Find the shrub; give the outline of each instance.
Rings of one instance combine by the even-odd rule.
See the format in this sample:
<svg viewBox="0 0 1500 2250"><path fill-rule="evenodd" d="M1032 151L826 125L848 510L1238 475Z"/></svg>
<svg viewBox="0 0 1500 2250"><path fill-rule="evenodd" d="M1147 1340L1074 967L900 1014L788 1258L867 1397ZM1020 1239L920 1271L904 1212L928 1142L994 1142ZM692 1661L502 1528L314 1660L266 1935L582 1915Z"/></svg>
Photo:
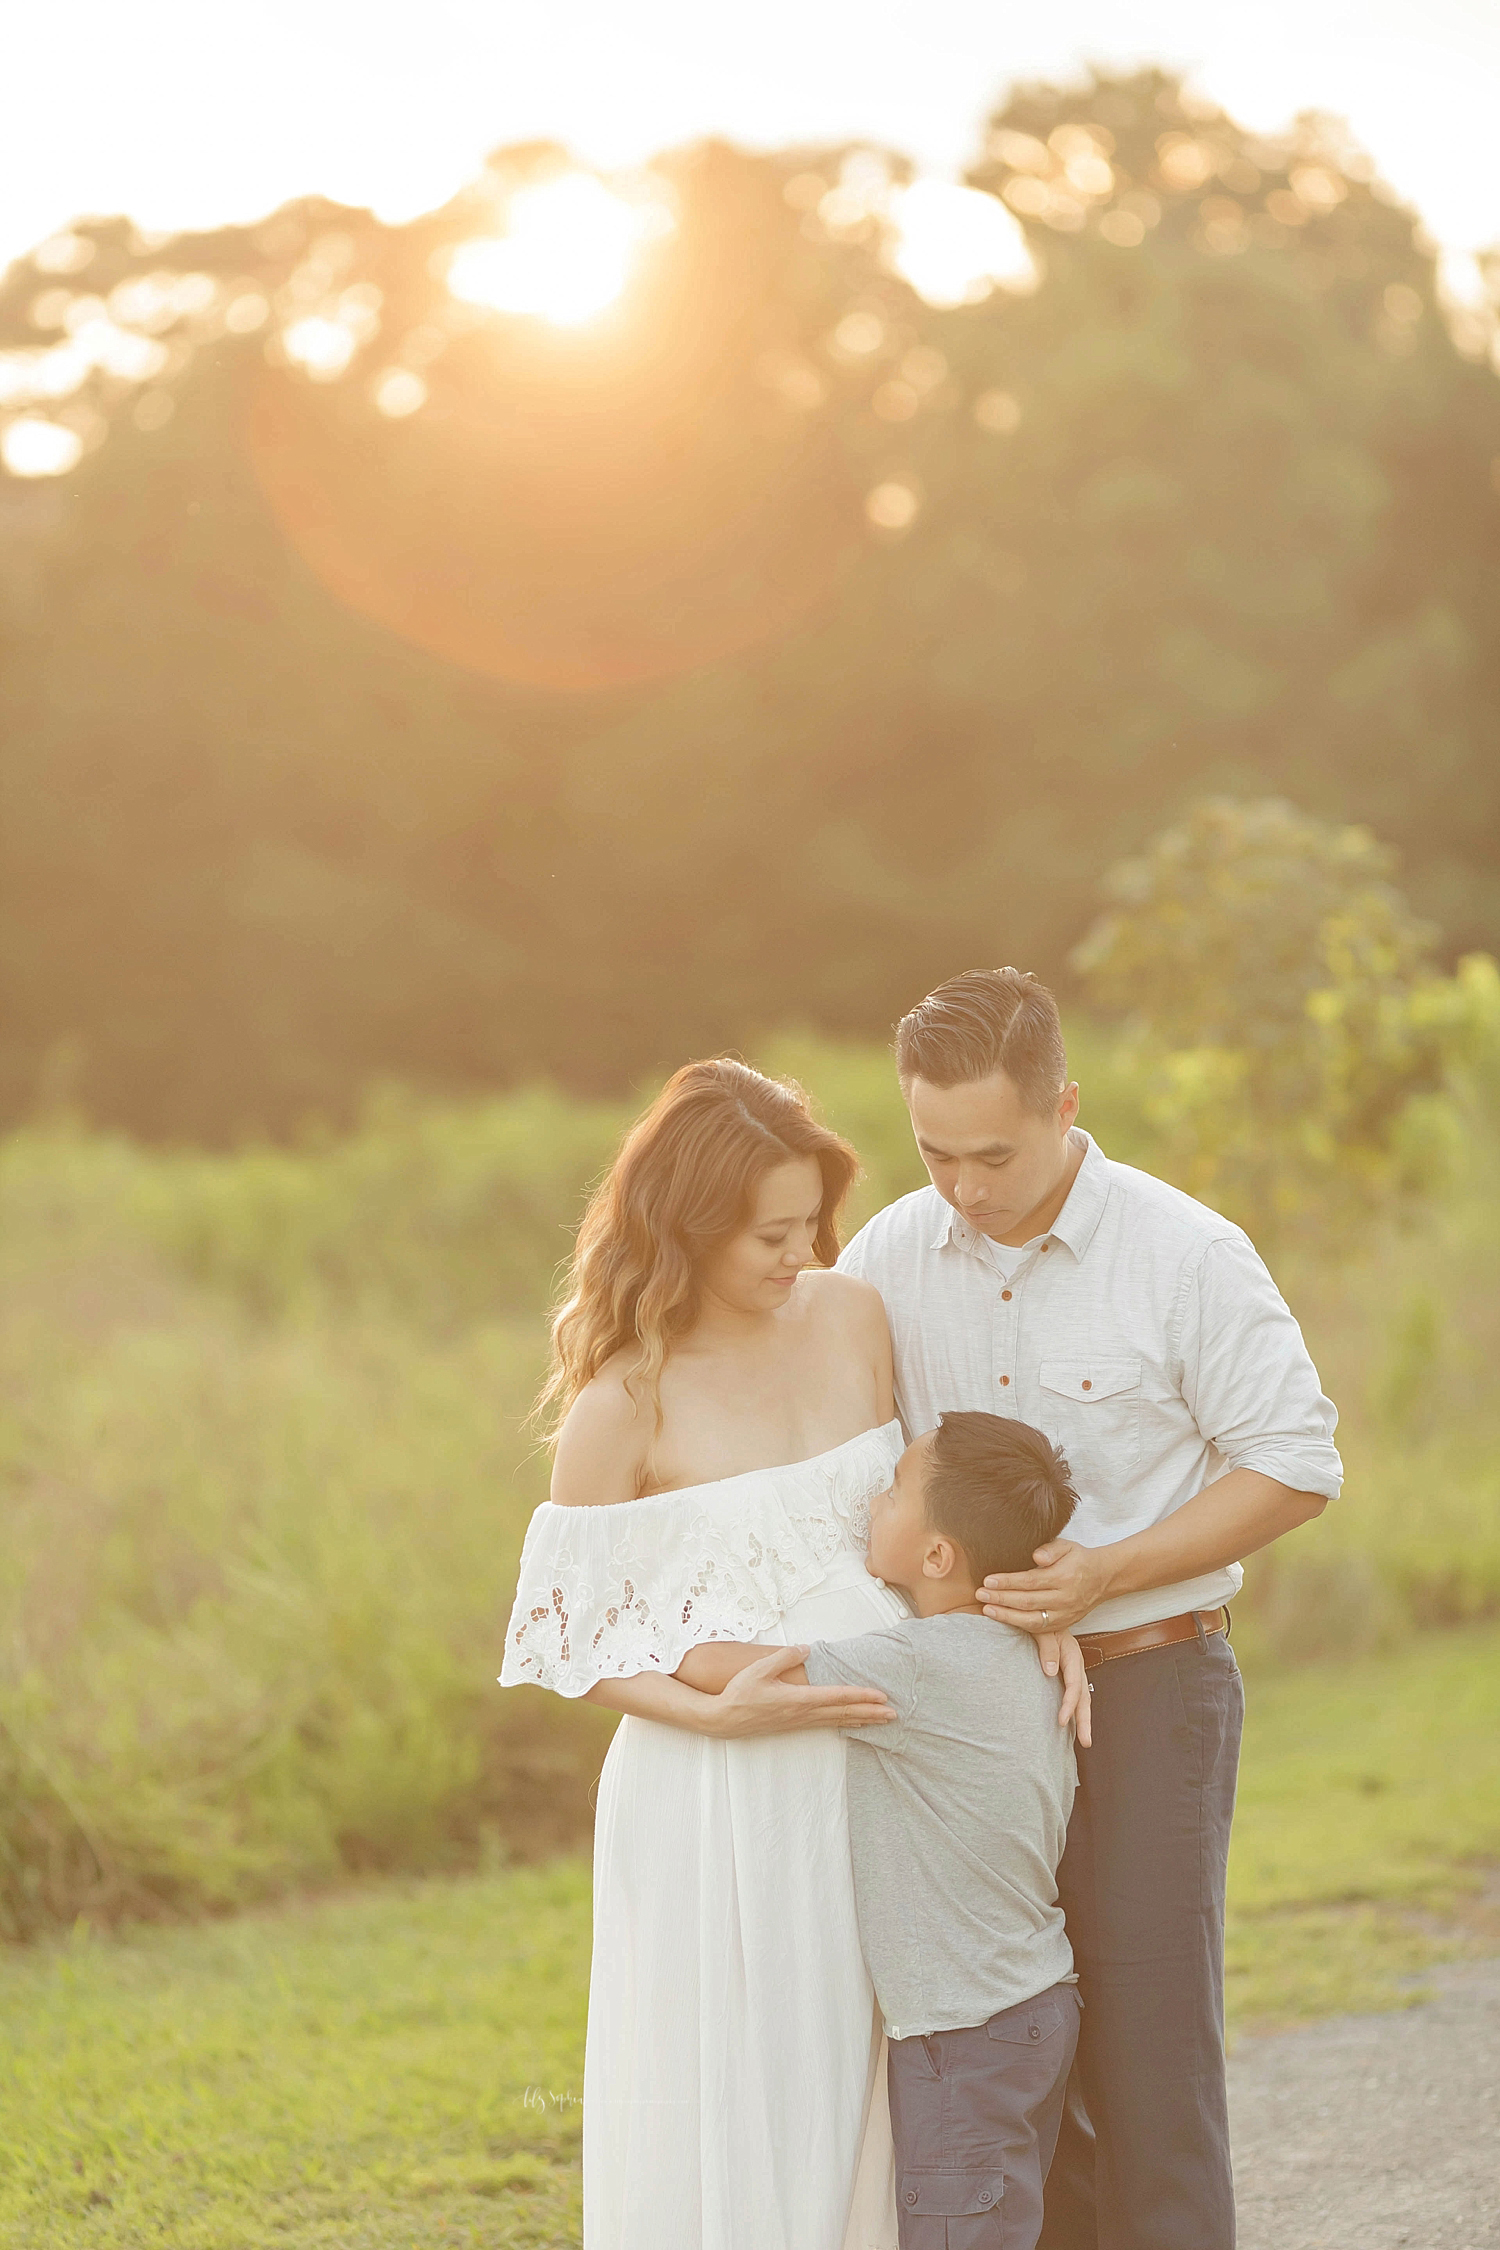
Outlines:
<svg viewBox="0 0 1500 2250"><path fill-rule="evenodd" d="M1096 1003L1125 1020L1168 1172L1193 1193L1240 1220L1262 1245L1316 1227L1326 1249L1347 1244L1359 1225L1432 1186L1451 1152L1457 1122L1443 1097L1453 1065L1500 1032L1500 985L1493 963L1476 956L1452 979L1432 969L1433 932L1415 918L1393 884L1394 855L1363 829L1330 825L1275 799L1249 804L1212 799L1111 876L1116 909L1097 924L1073 957Z"/></svg>

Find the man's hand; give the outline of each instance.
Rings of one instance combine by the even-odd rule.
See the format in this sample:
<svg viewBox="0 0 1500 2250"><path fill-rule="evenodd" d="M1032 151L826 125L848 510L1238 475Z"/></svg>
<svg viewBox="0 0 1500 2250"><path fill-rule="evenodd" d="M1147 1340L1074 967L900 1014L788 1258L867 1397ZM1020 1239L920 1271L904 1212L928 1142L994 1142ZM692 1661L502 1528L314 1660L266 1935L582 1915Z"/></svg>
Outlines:
<svg viewBox="0 0 1500 2250"><path fill-rule="evenodd" d="M1069 1633L1058 1634L1048 1631L1038 1635L1036 1639L1037 1654L1048 1678L1061 1675L1064 1691L1059 1711L1059 1726L1075 1723L1077 1744L1085 1749L1091 1746L1091 1696L1082 1651L1076 1639Z"/></svg>
<svg viewBox="0 0 1500 2250"><path fill-rule="evenodd" d="M1253 1469L1232 1469L1161 1522L1116 1542L1090 1549L1068 1539L1057 1539L1035 1551L1036 1570L988 1577L977 1591L986 1615L1036 1635L1069 1629L1096 1607L1112 1597L1175 1585L1225 1568L1322 1512L1327 1501L1320 1495L1290 1488Z"/></svg>
<svg viewBox="0 0 1500 2250"><path fill-rule="evenodd" d="M893 1722L897 1715L880 1690L846 1685L823 1688L791 1684L782 1675L801 1670L807 1646L777 1647L743 1666L715 1697L703 1730L719 1738L731 1739L812 1728L860 1727Z"/></svg>
<svg viewBox="0 0 1500 2250"><path fill-rule="evenodd" d="M1111 1575L1106 1564L1107 1549L1091 1549L1066 1539L1056 1539L1035 1551L1036 1568L1028 1572L990 1575L978 1590L987 1616L1038 1636L1065 1632L1108 1597Z"/></svg>

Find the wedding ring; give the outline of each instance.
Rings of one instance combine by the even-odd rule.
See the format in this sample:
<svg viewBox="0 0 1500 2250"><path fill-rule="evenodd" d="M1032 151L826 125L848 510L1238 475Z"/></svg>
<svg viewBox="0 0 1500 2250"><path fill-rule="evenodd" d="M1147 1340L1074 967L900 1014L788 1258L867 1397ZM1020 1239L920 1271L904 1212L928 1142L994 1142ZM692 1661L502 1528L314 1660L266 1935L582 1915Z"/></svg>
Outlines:
<svg viewBox="0 0 1500 2250"><path fill-rule="evenodd" d="M1047 1610L1043 1607L1041 1614L1044 1625L1048 1623L1049 1614Z"/></svg>

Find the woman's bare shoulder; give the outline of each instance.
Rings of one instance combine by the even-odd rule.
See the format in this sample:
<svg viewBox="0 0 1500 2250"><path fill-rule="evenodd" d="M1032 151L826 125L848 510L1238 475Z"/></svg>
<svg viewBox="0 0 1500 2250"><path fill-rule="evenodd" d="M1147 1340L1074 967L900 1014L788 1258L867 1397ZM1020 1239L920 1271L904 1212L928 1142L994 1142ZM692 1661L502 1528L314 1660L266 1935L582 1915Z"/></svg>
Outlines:
<svg viewBox="0 0 1500 2250"><path fill-rule="evenodd" d="M868 1282L838 1270L809 1267L800 1278L798 1287L809 1287L808 1307L820 1317L860 1332L884 1332L887 1328L887 1315L879 1291Z"/></svg>
<svg viewBox="0 0 1500 2250"><path fill-rule="evenodd" d="M890 1328L883 1299L874 1287L861 1279L833 1270L808 1270L801 1282L813 1281L807 1300L810 1315L836 1356L865 1365L871 1374L873 1411L882 1423L893 1416L893 1358Z"/></svg>
<svg viewBox="0 0 1500 2250"><path fill-rule="evenodd" d="M649 1447L650 1417L628 1390L626 1379L634 1362L631 1355L622 1353L606 1364L579 1393L570 1406L559 1433L554 1461L550 1496L555 1505L567 1506L608 1505L637 1498Z"/></svg>

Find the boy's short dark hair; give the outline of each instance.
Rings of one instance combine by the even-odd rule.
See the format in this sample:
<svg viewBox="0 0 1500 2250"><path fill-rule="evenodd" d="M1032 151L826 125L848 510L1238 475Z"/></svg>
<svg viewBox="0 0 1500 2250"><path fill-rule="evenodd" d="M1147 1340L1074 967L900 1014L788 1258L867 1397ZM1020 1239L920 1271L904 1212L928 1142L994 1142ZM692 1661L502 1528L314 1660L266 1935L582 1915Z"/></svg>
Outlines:
<svg viewBox="0 0 1500 2250"><path fill-rule="evenodd" d="M1078 1501L1066 1459L1042 1432L1029 1425L982 1411L956 1411L943 1414L926 1452L923 1487L929 1526L960 1546L978 1583L989 1574L1022 1572L1033 1567L1034 1550L1059 1536L1072 1516Z"/></svg>
<svg viewBox="0 0 1500 2250"><path fill-rule="evenodd" d="M1056 1109L1067 1081L1066 1055L1058 1010L1053 994L1033 974L1006 967L995 970L966 972L939 985L904 1016L897 1027L895 1046L898 1076L904 1088L916 1077L942 1089L1004 1073L1012 1080L1026 1109L1044 1117Z"/></svg>

